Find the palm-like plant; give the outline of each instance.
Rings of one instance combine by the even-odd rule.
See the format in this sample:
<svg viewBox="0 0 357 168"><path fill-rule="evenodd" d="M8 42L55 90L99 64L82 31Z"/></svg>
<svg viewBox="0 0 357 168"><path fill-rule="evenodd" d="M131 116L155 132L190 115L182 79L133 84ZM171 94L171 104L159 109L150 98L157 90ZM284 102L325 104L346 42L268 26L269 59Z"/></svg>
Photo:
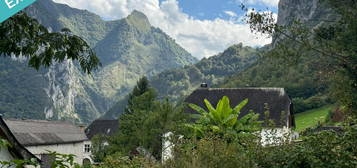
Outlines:
<svg viewBox="0 0 357 168"><path fill-rule="evenodd" d="M204 101L208 111L207 111L199 106L194 104L189 104L190 107L199 113L196 117L197 118L196 123L192 124L187 124L188 127L194 130L194 134L197 136L201 136L207 133L223 134L236 135L242 133L255 132L259 130L262 122L258 121L259 115L251 111L250 113L244 116L240 119L238 119L241 109L248 103L248 99L243 100L243 101L233 108L231 108L229 98L225 95L217 104L215 109L210 102L206 98Z"/></svg>

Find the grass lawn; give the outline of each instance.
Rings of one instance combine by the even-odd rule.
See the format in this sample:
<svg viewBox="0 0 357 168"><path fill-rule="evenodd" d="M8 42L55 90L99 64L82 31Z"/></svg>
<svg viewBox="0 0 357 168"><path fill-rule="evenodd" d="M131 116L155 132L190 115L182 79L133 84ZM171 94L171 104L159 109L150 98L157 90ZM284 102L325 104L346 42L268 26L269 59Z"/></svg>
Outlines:
<svg viewBox="0 0 357 168"><path fill-rule="evenodd" d="M312 127L317 125L320 120L321 123L325 122L326 118L327 117L329 112L334 106L333 105L329 105L317 109L313 109L302 113L295 114L296 131L300 132L309 127Z"/></svg>

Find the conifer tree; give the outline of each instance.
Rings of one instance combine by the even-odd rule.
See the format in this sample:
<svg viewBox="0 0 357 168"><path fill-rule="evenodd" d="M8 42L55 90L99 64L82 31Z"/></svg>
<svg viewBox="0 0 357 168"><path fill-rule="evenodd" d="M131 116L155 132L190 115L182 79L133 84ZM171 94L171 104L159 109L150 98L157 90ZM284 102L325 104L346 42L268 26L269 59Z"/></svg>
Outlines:
<svg viewBox="0 0 357 168"><path fill-rule="evenodd" d="M144 76L137 82L137 84L129 95L128 102L128 103L125 109L125 113L129 113L131 112L134 105L134 99L139 96L143 95L144 93L149 91L150 89L149 83L148 79Z"/></svg>

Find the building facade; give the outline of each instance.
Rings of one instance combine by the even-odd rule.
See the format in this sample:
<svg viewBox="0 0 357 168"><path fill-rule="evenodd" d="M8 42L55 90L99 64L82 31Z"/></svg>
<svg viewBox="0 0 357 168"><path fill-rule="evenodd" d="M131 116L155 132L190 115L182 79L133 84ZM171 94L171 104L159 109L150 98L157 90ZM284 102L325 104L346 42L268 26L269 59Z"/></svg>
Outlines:
<svg viewBox="0 0 357 168"><path fill-rule="evenodd" d="M0 161L3 161L10 162L14 160L31 160L33 159L39 162L40 160L27 149L18 141L5 122L0 115L0 138L2 142L2 146L0 146ZM2 165L0 163L0 167L6 167L8 166ZM8 145L4 144L8 143ZM11 166L14 167L16 166Z"/></svg>
<svg viewBox="0 0 357 168"><path fill-rule="evenodd" d="M283 88L210 88L206 85L203 85L202 87L196 90L184 100L186 103L195 104L207 110L204 101L206 99L215 107L223 96L227 96L230 100L231 106L234 107L247 98L248 102L246 105L241 111L239 118L241 118L251 111L259 114L259 120L262 121L268 119L273 122L273 126L263 125L263 129L260 133L261 141L262 145L277 144L281 142L281 141L290 140L298 137L298 134L291 129L295 127L295 122L293 108L293 104L290 98ZM190 108L186 108L186 113L198 113ZM266 112L268 112L268 116L266 116Z"/></svg>
<svg viewBox="0 0 357 168"><path fill-rule="evenodd" d="M25 148L37 157L42 161L42 167L49 167L50 163L53 159L53 156L49 155L49 152L55 152L61 154L71 154L75 155L74 161L81 165L84 163L91 163L91 143L85 134L83 129L69 122L65 121L30 120L7 119L5 121L16 138Z"/></svg>

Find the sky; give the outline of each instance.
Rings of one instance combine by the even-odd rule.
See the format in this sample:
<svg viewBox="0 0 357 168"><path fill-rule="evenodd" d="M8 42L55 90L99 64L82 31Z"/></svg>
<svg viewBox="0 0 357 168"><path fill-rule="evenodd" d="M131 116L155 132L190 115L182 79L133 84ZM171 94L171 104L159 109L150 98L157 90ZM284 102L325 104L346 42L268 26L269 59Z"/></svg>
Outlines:
<svg viewBox="0 0 357 168"><path fill-rule="evenodd" d="M72 7L87 10L97 14L106 20L114 20L123 18L129 15L134 9L145 13L148 17L150 22L153 26L158 27L173 38L180 45L194 56L200 59L204 57L209 57L222 52L230 46L234 44L243 43L244 46L258 47L271 43L271 38L260 34L251 33L249 26L241 21L245 13L241 10L240 5L243 2L246 6L263 11L271 11L276 14L278 9L278 4L279 0L89 0L54 0L55 2L67 4Z"/></svg>

